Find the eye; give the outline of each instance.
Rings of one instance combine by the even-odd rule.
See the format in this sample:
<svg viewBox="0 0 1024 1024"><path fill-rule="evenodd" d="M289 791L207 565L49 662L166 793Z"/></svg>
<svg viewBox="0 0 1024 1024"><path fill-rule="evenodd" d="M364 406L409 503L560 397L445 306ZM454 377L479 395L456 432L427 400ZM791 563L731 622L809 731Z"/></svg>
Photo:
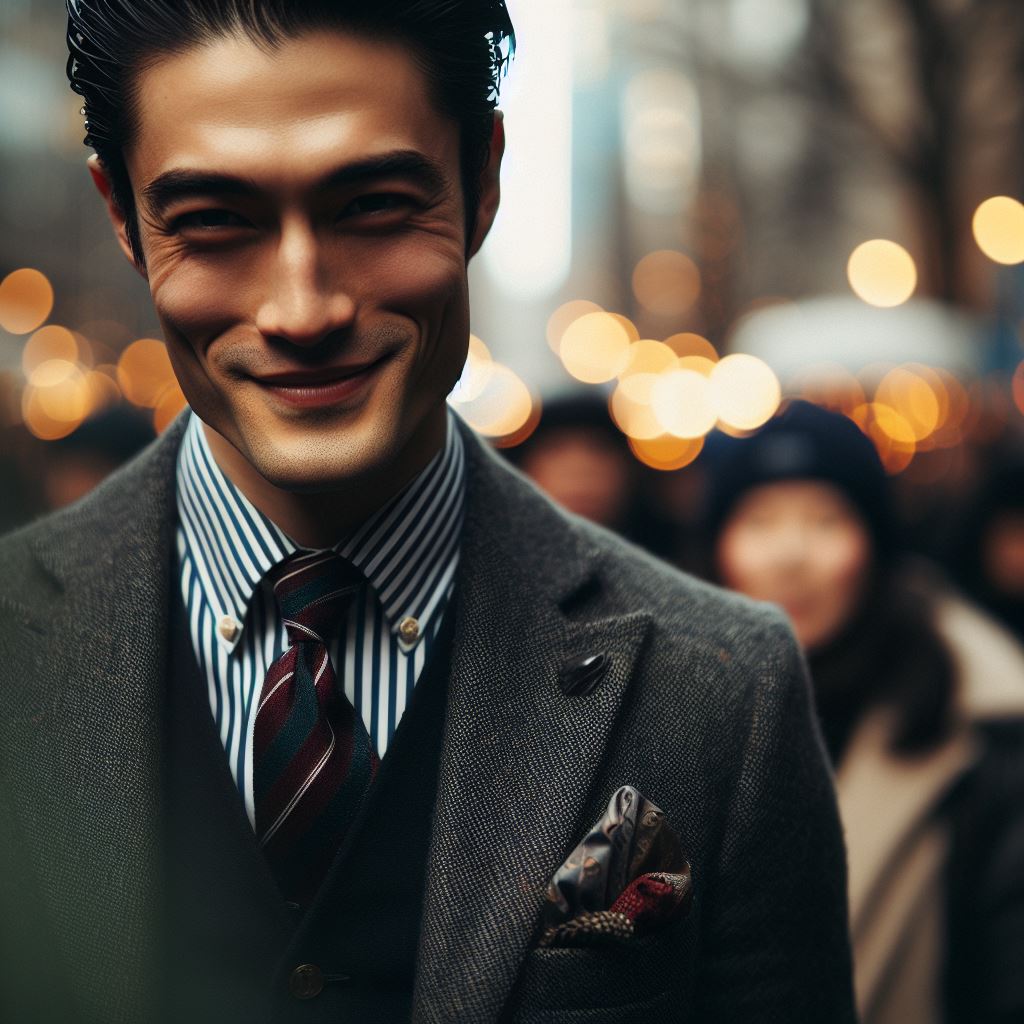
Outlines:
<svg viewBox="0 0 1024 1024"><path fill-rule="evenodd" d="M358 197L350 202L341 212L340 217L354 217L386 213L409 208L414 202L407 196L396 193L375 193Z"/></svg>
<svg viewBox="0 0 1024 1024"><path fill-rule="evenodd" d="M239 215L229 210L212 208L190 212L174 219L172 226L174 230L193 230L212 231L220 229L240 227L249 227L249 222Z"/></svg>

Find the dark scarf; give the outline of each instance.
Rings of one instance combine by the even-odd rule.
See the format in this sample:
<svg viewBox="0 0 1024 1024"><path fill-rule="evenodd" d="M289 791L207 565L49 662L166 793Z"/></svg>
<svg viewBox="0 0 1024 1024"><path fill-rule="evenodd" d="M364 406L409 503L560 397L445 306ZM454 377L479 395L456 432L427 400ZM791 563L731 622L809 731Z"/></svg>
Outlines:
<svg viewBox="0 0 1024 1024"><path fill-rule="evenodd" d="M901 753L921 752L937 744L948 732L955 673L953 660L933 623L932 602L926 590L901 572L878 578L865 597L857 617L842 634L825 647L808 653L808 662L825 741L834 764L839 766L853 731L867 710L886 703L897 711L897 724L891 747Z"/></svg>

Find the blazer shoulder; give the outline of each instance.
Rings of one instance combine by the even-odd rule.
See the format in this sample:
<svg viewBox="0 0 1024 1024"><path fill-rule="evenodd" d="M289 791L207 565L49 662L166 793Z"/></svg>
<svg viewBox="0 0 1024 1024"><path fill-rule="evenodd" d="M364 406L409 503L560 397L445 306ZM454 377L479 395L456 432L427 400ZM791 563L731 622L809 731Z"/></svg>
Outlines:
<svg viewBox="0 0 1024 1024"><path fill-rule="evenodd" d="M163 530L173 515L175 459L187 419L183 413L168 430L84 497L68 506L46 514L0 538L0 602L5 596L19 606L30 600L43 575L60 577L116 560L118 554L146 542Z"/></svg>
<svg viewBox="0 0 1024 1024"><path fill-rule="evenodd" d="M61 533L61 511L45 514L7 533L0 537L0 601L7 595L17 598L21 594L26 583L40 571L34 552L37 545L52 535Z"/></svg>

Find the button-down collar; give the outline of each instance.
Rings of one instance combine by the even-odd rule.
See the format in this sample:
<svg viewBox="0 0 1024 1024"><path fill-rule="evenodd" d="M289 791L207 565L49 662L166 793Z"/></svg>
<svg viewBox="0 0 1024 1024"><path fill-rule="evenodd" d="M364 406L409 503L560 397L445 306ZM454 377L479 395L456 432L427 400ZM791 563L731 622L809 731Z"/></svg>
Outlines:
<svg viewBox="0 0 1024 1024"><path fill-rule="evenodd" d="M360 527L343 537L333 548L362 570L381 602L390 629L397 634L403 651L415 649L449 589L457 565L464 503L464 455L462 438L450 412L445 446L427 467L398 495ZM299 547L251 503L217 466L198 416L192 415L183 439L177 467L177 505L185 541L210 606L217 610L218 642L231 651L239 644L252 597L268 570Z"/></svg>

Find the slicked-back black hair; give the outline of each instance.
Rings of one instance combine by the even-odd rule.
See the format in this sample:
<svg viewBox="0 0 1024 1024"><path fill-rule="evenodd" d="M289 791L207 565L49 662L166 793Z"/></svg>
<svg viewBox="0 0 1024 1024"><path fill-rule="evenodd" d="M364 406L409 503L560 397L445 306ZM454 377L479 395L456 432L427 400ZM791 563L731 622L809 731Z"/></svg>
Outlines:
<svg viewBox="0 0 1024 1024"><path fill-rule="evenodd" d="M83 97L87 144L94 148L111 179L114 200L126 218L129 241L136 259L141 263L142 253L132 190L123 154L138 125L134 88L136 76L155 56L176 53L221 35L242 32L258 44L272 47L311 30L337 29L404 43L427 75L438 110L459 123L462 185L465 200L467 238L472 234L480 195L480 175L486 163L501 74L516 46L514 31L504 0L66 0L68 15L68 76L72 89Z"/></svg>

